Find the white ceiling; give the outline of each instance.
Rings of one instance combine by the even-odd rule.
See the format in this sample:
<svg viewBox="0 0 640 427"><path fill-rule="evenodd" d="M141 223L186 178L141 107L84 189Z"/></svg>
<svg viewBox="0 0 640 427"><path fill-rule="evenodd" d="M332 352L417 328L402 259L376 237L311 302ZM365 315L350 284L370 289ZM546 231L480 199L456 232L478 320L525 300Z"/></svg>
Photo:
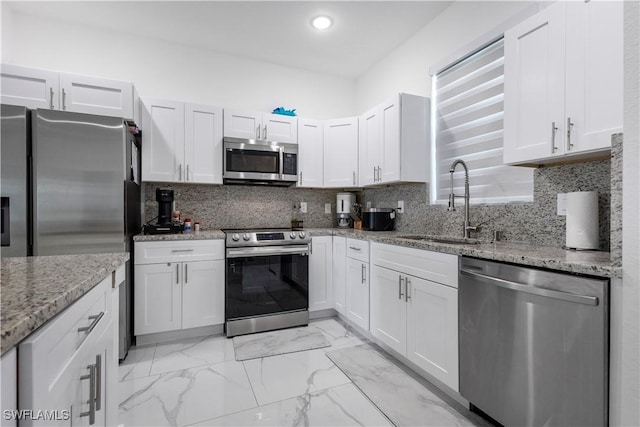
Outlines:
<svg viewBox="0 0 640 427"><path fill-rule="evenodd" d="M88 1L72 2L50 1L2 1L2 6L11 8L14 12L41 16L98 28L169 41L278 64L346 77L357 77L409 38L452 3L451 1L342 1L326 2L304 1L237 1L140 1L132 2ZM334 18L334 27L322 32L312 29L309 20L319 14L328 14Z"/></svg>

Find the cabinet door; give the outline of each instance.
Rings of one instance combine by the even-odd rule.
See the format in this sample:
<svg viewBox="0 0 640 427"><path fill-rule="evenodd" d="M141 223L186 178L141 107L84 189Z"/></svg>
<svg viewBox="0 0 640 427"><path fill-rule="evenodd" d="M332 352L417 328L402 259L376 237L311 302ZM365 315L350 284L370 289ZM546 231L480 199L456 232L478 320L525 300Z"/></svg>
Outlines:
<svg viewBox="0 0 640 427"><path fill-rule="evenodd" d="M354 187L358 185L358 117L324 121L324 187L331 188L335 188Z"/></svg>
<svg viewBox="0 0 640 427"><path fill-rule="evenodd" d="M135 265L134 322L134 334L139 335L181 329L182 288L181 279L182 263L164 263L160 264Z"/></svg>
<svg viewBox="0 0 640 427"><path fill-rule="evenodd" d="M254 112L226 109L224 111L224 137L231 137L253 139L262 139L262 112Z"/></svg>
<svg viewBox="0 0 640 427"><path fill-rule="evenodd" d="M223 260L188 262L183 263L182 318L182 328L184 329L224 323L224 281L225 269Z"/></svg>
<svg viewBox="0 0 640 427"><path fill-rule="evenodd" d="M564 2L558 2L512 28L505 33L504 106L504 148L503 155L505 163L519 163L556 156L564 153L563 136L566 132L564 110L564 74L565 55L564 32Z"/></svg>
<svg viewBox="0 0 640 427"><path fill-rule="evenodd" d="M337 236L333 236L333 249L332 260L333 267L332 271L333 283L334 307L336 311L343 315L346 315L346 238Z"/></svg>
<svg viewBox="0 0 640 427"><path fill-rule="evenodd" d="M380 145L381 128L380 113L380 109L377 107L359 117L359 145L359 185L363 186L377 183L379 180L379 168L382 163Z"/></svg>
<svg viewBox="0 0 640 427"><path fill-rule="evenodd" d="M611 147L611 134L622 132L623 106L623 1L593 1L585 2L567 2L566 29L566 127L571 122L571 136L565 145L567 153L605 149Z"/></svg>
<svg viewBox="0 0 640 427"><path fill-rule="evenodd" d="M222 142L222 108L218 107L190 104L185 104L185 143L184 147L185 161L184 181L191 183L222 184L223 151Z"/></svg>
<svg viewBox="0 0 640 427"><path fill-rule="evenodd" d="M405 276L395 271L377 266L372 266L371 271L370 308L370 329L372 334L382 342L402 355L406 355L407 319L407 307L405 289Z"/></svg>
<svg viewBox="0 0 640 427"><path fill-rule="evenodd" d="M332 272L332 236L318 236L312 238L312 250L309 259L309 311L313 311L333 308L334 304L333 299Z"/></svg>
<svg viewBox="0 0 640 427"><path fill-rule="evenodd" d="M438 284L411 276L407 276L408 305L407 342L407 358L414 363L455 391L459 389L458 378L458 312L457 289Z"/></svg>
<svg viewBox="0 0 640 427"><path fill-rule="evenodd" d="M0 384L0 409L4 415L5 411L17 410L18 408L17 398L18 386L18 375L17 371L18 367L17 362L17 351L15 347L4 354L0 359L0 377L2 380ZM17 426L17 420L11 420L3 419L2 426L9 427L13 427Z"/></svg>
<svg viewBox="0 0 640 427"><path fill-rule="evenodd" d="M347 258L346 307L346 317L364 330L369 330L369 264L351 258Z"/></svg>
<svg viewBox="0 0 640 427"><path fill-rule="evenodd" d="M2 64L1 78L0 83L0 100L2 104L22 106L32 109L42 108L43 109L59 109L59 81L57 72L50 71L12 65Z"/></svg>
<svg viewBox="0 0 640 427"><path fill-rule="evenodd" d="M61 110L75 112L98 115L120 117L127 119L133 119L133 83L84 75L65 73L60 73L61 103Z"/></svg>
<svg viewBox="0 0 640 427"><path fill-rule="evenodd" d="M323 188L323 122L318 120L305 119L301 118L298 121L298 160L299 180L296 187L300 187Z"/></svg>
<svg viewBox="0 0 640 427"><path fill-rule="evenodd" d="M185 167L184 162L184 104L172 101L145 98L143 102L142 129L142 181L180 182L184 180Z"/></svg>
<svg viewBox="0 0 640 427"><path fill-rule="evenodd" d="M262 135L262 139L295 144L298 142L298 121L297 117L275 114L263 113L262 120L263 131Z"/></svg>
<svg viewBox="0 0 640 427"><path fill-rule="evenodd" d="M381 162L379 174L379 182L392 182L401 180L400 171L400 149L400 119L401 103L400 96L398 95L380 107L380 119L381 123L380 140L380 154ZM422 161L427 162L428 157L425 157ZM420 140L413 143L419 144ZM417 155L420 151L415 152Z"/></svg>

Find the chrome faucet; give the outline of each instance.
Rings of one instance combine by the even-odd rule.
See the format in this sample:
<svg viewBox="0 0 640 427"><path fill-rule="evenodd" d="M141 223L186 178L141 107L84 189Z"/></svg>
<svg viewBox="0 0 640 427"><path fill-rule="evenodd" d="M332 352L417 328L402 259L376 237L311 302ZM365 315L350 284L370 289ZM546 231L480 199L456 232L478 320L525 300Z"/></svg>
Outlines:
<svg viewBox="0 0 640 427"><path fill-rule="evenodd" d="M469 223L469 176L468 169L464 161L460 159L456 159L451 165L450 169L451 183L449 198L449 204L448 211L455 211L455 197L464 198L465 202L464 221L464 226L463 237L468 240L470 231L476 231L478 227L472 227ZM458 196L453 193L453 175L458 164L463 166L465 173L465 191L464 196Z"/></svg>

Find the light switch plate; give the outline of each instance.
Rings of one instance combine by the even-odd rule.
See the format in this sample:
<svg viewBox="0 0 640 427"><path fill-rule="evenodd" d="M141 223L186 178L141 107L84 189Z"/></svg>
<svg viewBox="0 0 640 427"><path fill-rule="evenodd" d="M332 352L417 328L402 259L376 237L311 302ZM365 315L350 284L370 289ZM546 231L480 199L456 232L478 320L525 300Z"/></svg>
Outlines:
<svg viewBox="0 0 640 427"><path fill-rule="evenodd" d="M301 213L307 213L307 202L301 202L300 205L300 209Z"/></svg>
<svg viewBox="0 0 640 427"><path fill-rule="evenodd" d="M558 193L557 196L557 215L560 216L566 216L566 208L567 194L565 193Z"/></svg>
<svg viewBox="0 0 640 427"><path fill-rule="evenodd" d="M325 214L331 214L331 203L325 203Z"/></svg>
<svg viewBox="0 0 640 427"><path fill-rule="evenodd" d="M397 212L400 213L404 213L404 201L399 199L397 207Z"/></svg>

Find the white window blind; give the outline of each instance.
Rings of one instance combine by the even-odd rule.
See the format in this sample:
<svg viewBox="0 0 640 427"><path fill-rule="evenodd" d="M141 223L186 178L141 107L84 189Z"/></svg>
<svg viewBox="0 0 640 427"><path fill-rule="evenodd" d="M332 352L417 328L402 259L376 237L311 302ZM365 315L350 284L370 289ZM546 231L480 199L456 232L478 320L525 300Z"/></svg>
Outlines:
<svg viewBox="0 0 640 427"><path fill-rule="evenodd" d="M432 127L433 131L431 197L433 203L447 203L450 190L450 166L455 159L462 159L469 168L471 203L498 203L520 201L533 201L533 170L529 168L507 166L503 165L504 42L501 38L433 76L432 87ZM464 195L464 169L458 166L454 175L454 194Z"/></svg>

